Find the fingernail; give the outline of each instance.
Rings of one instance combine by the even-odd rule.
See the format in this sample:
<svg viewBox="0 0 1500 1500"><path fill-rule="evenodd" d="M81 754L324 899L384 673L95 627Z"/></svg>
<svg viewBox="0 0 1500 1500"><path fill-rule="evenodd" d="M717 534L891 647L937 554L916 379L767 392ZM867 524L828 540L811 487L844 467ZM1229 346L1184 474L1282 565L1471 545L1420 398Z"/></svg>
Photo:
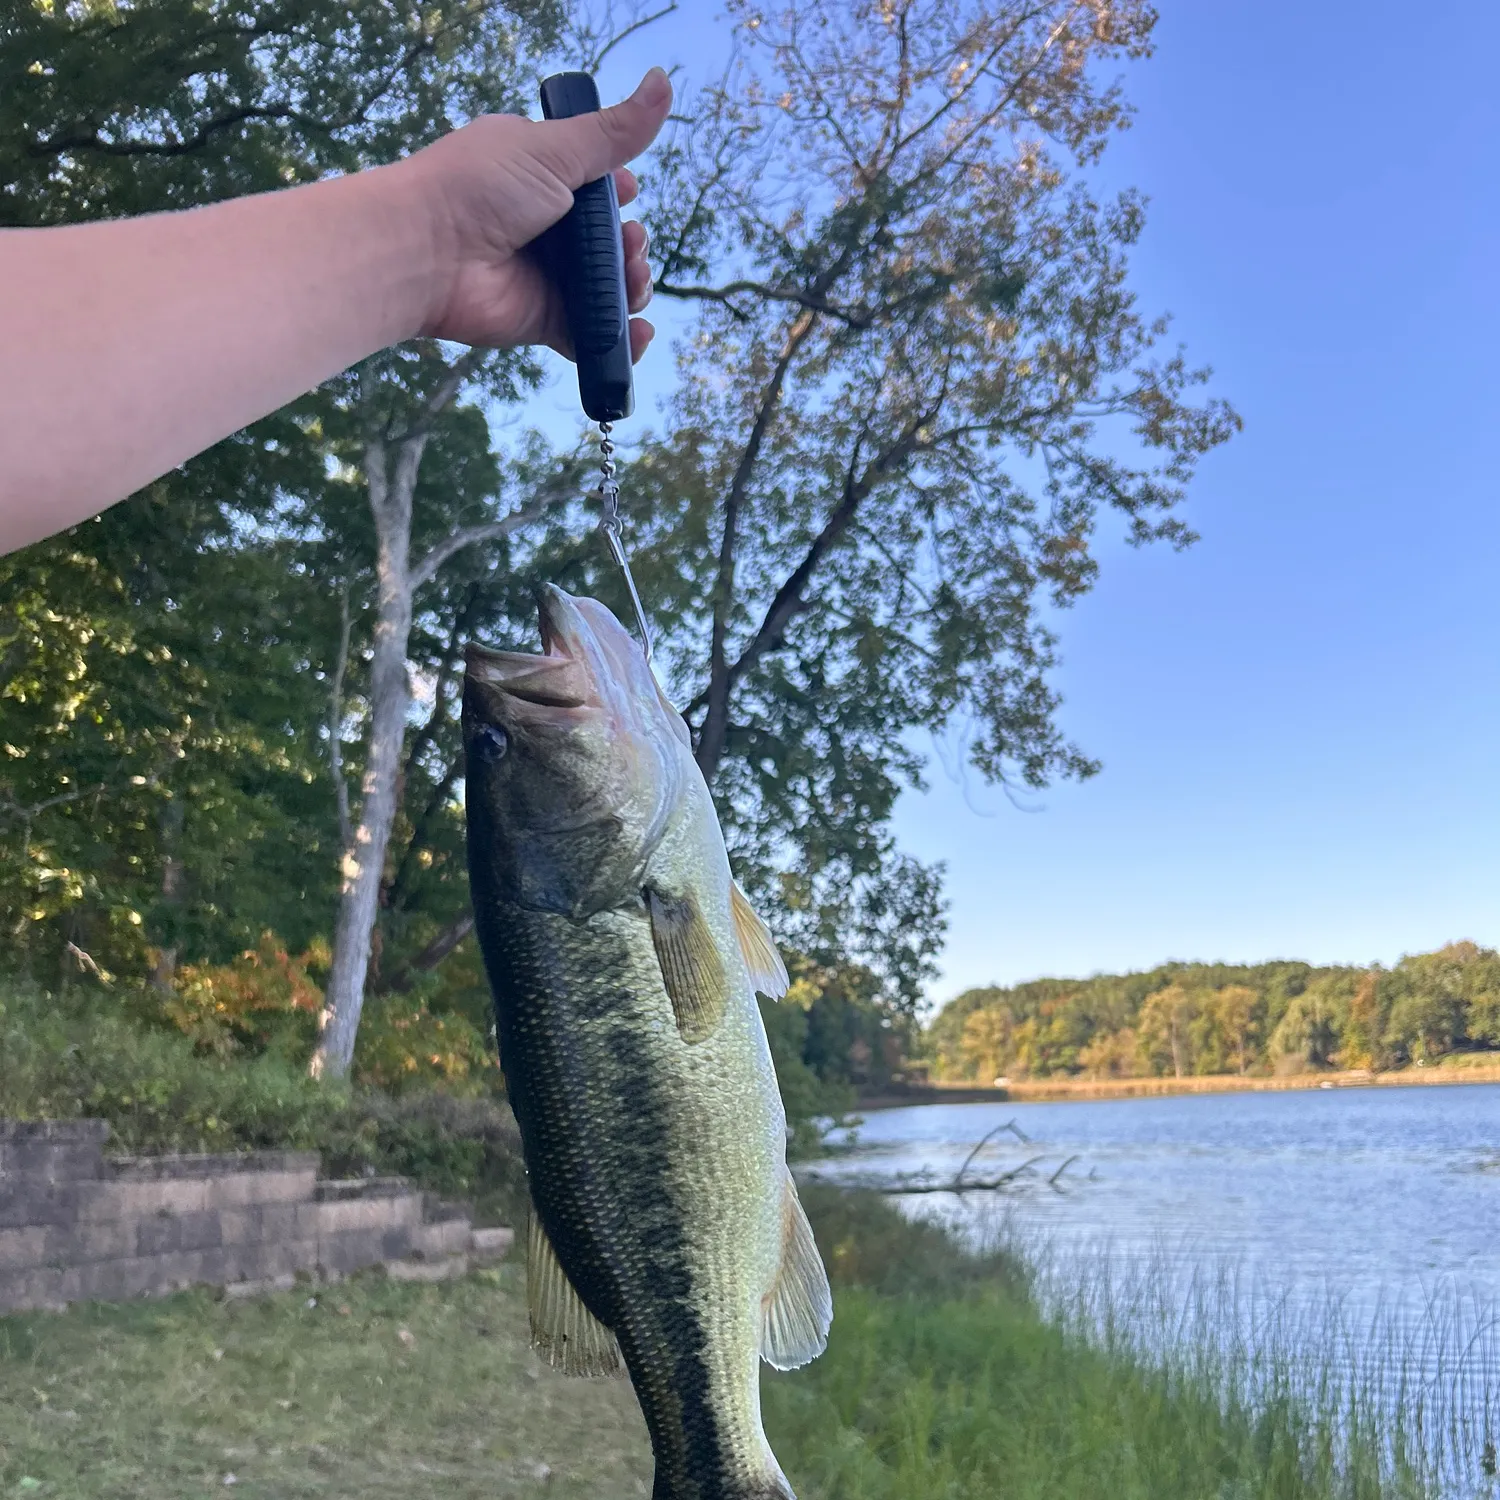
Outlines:
<svg viewBox="0 0 1500 1500"><path fill-rule="evenodd" d="M653 107L657 106L669 100L672 93L671 83L665 71L659 66L653 66L646 74L637 89L635 96L638 102Z"/></svg>

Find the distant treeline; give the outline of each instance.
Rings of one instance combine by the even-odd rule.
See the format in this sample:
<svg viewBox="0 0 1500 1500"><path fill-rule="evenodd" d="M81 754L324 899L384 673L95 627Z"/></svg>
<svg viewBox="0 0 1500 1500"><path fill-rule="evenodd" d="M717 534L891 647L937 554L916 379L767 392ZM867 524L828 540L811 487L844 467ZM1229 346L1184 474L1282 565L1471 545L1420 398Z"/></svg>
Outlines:
<svg viewBox="0 0 1500 1500"><path fill-rule="evenodd" d="M1500 952L1462 941L1437 951L1405 958L1392 968L1322 967L1282 960L1253 966L1172 962L1146 973L1038 980L1017 986L969 989L943 1009L925 1031L926 1050L938 1078L990 1082L993 1078L1067 1074L1092 1078L1293 1072L1308 1068L1393 1068L1432 1061L1454 1052L1500 1049Z"/></svg>

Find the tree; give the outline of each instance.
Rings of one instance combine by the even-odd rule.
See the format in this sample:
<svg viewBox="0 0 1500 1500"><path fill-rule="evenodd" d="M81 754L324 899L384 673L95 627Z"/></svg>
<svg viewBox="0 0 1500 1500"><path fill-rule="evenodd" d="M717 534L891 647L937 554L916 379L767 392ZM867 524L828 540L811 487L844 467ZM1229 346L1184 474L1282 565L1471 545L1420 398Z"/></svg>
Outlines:
<svg viewBox="0 0 1500 1500"><path fill-rule="evenodd" d="M1137 1073L1141 1055L1139 1039L1131 1028L1127 1027L1117 1031L1100 1033L1079 1051L1079 1063L1083 1076L1094 1079L1133 1077Z"/></svg>
<svg viewBox="0 0 1500 1500"><path fill-rule="evenodd" d="M663 151L646 195L661 292L697 305L697 325L681 346L681 388L666 435L646 445L626 478L641 531L639 569L664 620L662 654L741 866L803 914L829 908L841 926L894 875L910 883L883 830L900 787L921 782L916 732L972 724L973 761L985 776L1030 787L1096 769L1055 727L1054 639L1040 608L1073 602L1097 576L1092 540L1102 511L1116 512L1131 543L1191 540L1175 509L1198 459L1239 426L1223 402L1187 399L1207 374L1156 350L1166 323L1140 314L1126 285L1126 260L1144 217L1136 194L1099 202L1080 178L1130 111L1103 68L1147 53L1155 14L1143 3L907 0L839 9L802 3L771 14L732 4L744 54L724 80L685 106L691 119Z"/></svg>
<svg viewBox="0 0 1500 1500"><path fill-rule="evenodd" d="M1500 1011L1500 956L1469 941L1450 944L1432 953L1405 957L1381 982L1386 1012L1385 1043L1398 1057L1422 1061L1433 1060L1476 1039L1491 1040L1495 1035L1495 1017Z"/></svg>
<svg viewBox="0 0 1500 1500"><path fill-rule="evenodd" d="M1296 1058L1312 1068L1330 1068L1338 1051L1352 997L1358 991L1359 971L1345 969L1324 971L1313 976L1299 993L1292 997L1271 1038L1270 1049L1273 1056Z"/></svg>
<svg viewBox="0 0 1500 1500"><path fill-rule="evenodd" d="M940 875L896 850L888 826L896 796L922 777L921 734L968 724L981 773L1026 787L1095 769L1056 729L1048 605L1067 605L1093 583L1097 531L1110 514L1133 543L1191 539L1175 510L1199 458L1238 426L1223 403L1190 399L1201 380L1127 291L1127 257L1143 220L1138 198L1096 199L1086 172L1130 110L1106 70L1148 52L1154 16L1145 4L914 0L878 7L798 6L771 21L735 5L742 62L688 105L690 119L649 168L646 196L663 288L698 310L682 355L682 390L663 433L643 443L626 472L639 576L660 623L663 670L688 713L742 879L763 895L785 941L812 964L873 974L882 1005L912 1014L943 933ZM200 635L218 628L209 582L172 538L172 505L200 506L231 565L293 575L272 639L246 631L233 671L255 678L255 649L284 651L288 701L236 692L251 761L284 767L297 792L244 791L232 857L256 865L257 902L300 889L304 914L340 903L322 1066L346 1067L366 986L410 993L466 934L455 688L465 638L529 641L528 578L543 575L623 605L619 584L585 530L572 458L493 439L483 408L526 389L530 367L417 343L383 356L163 482L148 560L162 601L191 586ZM509 103L557 26L547 3L311 6L157 0L128 10L26 13L0 67L0 213L38 222L196 202L396 156L477 109ZM136 841L120 863L152 898L130 898L157 950L197 904L215 853L195 801L181 826L157 807L114 802ZM1037 1067L1074 1067L1096 1019L1056 996L1052 1011L1026 1010ZM72 787L40 776L13 799L40 829ZM110 700L147 726L156 710L133 691ZM85 555L111 519L59 543ZM96 647L87 669L107 680L118 664ZM283 806L298 836L277 843Z"/></svg>
<svg viewBox="0 0 1500 1500"><path fill-rule="evenodd" d="M0 893L7 957L53 982L89 963L99 972L154 973L165 985L180 952L223 961L273 926L300 948L317 932L331 886L334 821L316 744L302 726L317 718L320 694L305 655L328 616L320 591L291 567L292 547L271 537L246 541L229 507L192 496L184 476L174 476L94 523L0 561ZM229 443L196 467L195 478L251 490L296 474L278 461L271 426L258 444Z"/></svg>
<svg viewBox="0 0 1500 1500"><path fill-rule="evenodd" d="M1007 1072L1010 1060L1013 1019L1005 1006L998 1005L972 1011L964 1022L961 1035L962 1054L969 1076L978 1081L987 1083Z"/></svg>
<svg viewBox="0 0 1500 1500"><path fill-rule="evenodd" d="M0 81L0 222L45 223L206 202L393 159L479 111L526 107L537 54L557 41L560 13L552 0L301 6L156 0L134 9L17 7ZM246 475L250 485L214 490L223 459L217 450L156 488L166 504L195 505L237 543L296 541L297 563L332 596L355 601L355 627L330 630L322 651L300 638L307 677L360 678L369 715L362 797L351 819L342 777L344 706L296 722L330 725L323 746L337 780L322 780L341 826L329 852L342 858L342 889L328 999L330 1023L319 1060L334 1073L347 1069L357 1025L388 838L397 811L402 744L410 702L406 655L416 594L464 547L498 539L543 509L551 493L523 507L505 506L505 479L480 412L459 398L512 398L534 372L521 358L476 352L455 356L429 342L389 352L225 447L253 454L280 443L291 453L280 474ZM160 514L151 564L180 582L192 561ZM370 660L348 671L365 633L358 606L371 595ZM9 799L28 816L64 805L57 790L26 803ZM179 843L194 814L161 822ZM413 532L413 499L425 479L423 516ZM368 521L349 500L357 487L365 491ZM296 485L285 486L285 470L300 463Z"/></svg>
<svg viewBox="0 0 1500 1500"><path fill-rule="evenodd" d="M1202 1073L1247 1072L1252 1059L1254 1038L1257 1030L1257 1012L1261 1007L1255 990L1245 985L1227 985L1211 991L1203 998L1199 1018L1194 1027L1195 1071Z"/></svg>
<svg viewBox="0 0 1500 1500"><path fill-rule="evenodd" d="M1194 1072L1189 1029L1201 1010L1199 995L1180 984L1169 984L1147 995L1141 1009L1137 1026L1138 1042L1143 1055L1157 1073L1164 1072L1169 1065L1175 1077L1181 1078Z"/></svg>
<svg viewBox="0 0 1500 1500"><path fill-rule="evenodd" d="M399 777L412 700L408 662L416 595L457 554L468 547L501 540L563 499L576 470L564 465L557 485L498 515L495 502L503 491L497 462L472 495L428 494L419 530L439 527L439 536L413 559L415 504L424 458L435 428L465 386L486 383L492 395L514 395L518 372L529 373L514 356L483 350L450 358L430 340L371 359L347 382L336 382L328 393L338 406L343 442L365 487L374 531L374 617L368 679L368 726L359 815L343 840L342 882L320 1042L313 1060L313 1073L340 1076L350 1067L361 1014L390 836L401 797ZM472 500L481 517L463 525L464 500ZM323 516L310 523L322 530Z"/></svg>

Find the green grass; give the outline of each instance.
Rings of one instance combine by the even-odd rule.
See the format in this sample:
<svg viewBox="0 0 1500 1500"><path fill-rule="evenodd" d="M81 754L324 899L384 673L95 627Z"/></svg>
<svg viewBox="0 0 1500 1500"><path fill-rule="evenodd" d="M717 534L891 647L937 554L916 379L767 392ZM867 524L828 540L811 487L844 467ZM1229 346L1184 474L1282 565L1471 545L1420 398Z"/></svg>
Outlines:
<svg viewBox="0 0 1500 1500"><path fill-rule="evenodd" d="M643 1427L627 1384L555 1378L526 1348L524 1302L517 1271L508 1267L437 1287L392 1284L377 1276L245 1302L221 1301L199 1292L148 1305L78 1308L65 1314L0 1318L0 1495L77 1500L169 1500L225 1493L225 1475L235 1475L234 1494L247 1496L481 1500L546 1493L562 1497L647 1495L651 1468Z"/></svg>
<svg viewBox="0 0 1500 1500"><path fill-rule="evenodd" d="M1434 1494L1357 1412L1292 1395L1286 1382L1269 1379L1257 1399L1235 1370L1201 1358L1153 1362L1124 1347L1103 1348L1080 1328L1043 1318L1029 1289L1030 1274L1013 1254L968 1257L932 1225L904 1225L884 1202L862 1195L833 1196L826 1189L807 1196L839 1288L828 1355L790 1379L767 1381L767 1431L803 1495L829 1500L904 1500L1004 1496L1008 1500L1108 1497L1112 1500L1402 1500Z"/></svg>
<svg viewBox="0 0 1500 1500"><path fill-rule="evenodd" d="M198 1293L155 1303L0 1319L0 1496L173 1500L221 1492L228 1473L245 1496L436 1500L540 1494L610 1497L649 1494L650 1458L628 1385L565 1379L526 1350L520 1267L510 1265L436 1288L390 1284L376 1275L239 1304ZM1096 1346L1039 1315L1024 1271L1009 1257L971 1258L931 1226L909 1225L879 1200L821 1190L806 1194L836 1285L836 1319L828 1353L804 1371L764 1378L767 1431L802 1500L1136 1500L1389 1500L1427 1495L1414 1478L1384 1471L1376 1442L1340 1443L1338 1417L1277 1395L1255 1406L1236 1402L1203 1369L1180 1375Z"/></svg>

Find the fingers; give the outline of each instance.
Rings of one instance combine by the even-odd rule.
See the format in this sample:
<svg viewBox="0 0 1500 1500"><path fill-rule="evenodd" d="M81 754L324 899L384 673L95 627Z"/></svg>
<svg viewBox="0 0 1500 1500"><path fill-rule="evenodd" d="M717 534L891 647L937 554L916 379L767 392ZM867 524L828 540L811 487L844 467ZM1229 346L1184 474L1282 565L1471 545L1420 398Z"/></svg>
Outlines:
<svg viewBox="0 0 1500 1500"><path fill-rule="evenodd" d="M621 206L629 205L637 196L639 188L635 175L628 168L620 167L612 174L615 180L618 201Z"/></svg>
<svg viewBox="0 0 1500 1500"><path fill-rule="evenodd" d="M672 99L672 87L664 71L654 67L648 72L633 94L621 103L590 114L543 122L537 136L536 154L546 162L566 186L573 190L608 173L644 151L653 141L666 118Z"/></svg>
<svg viewBox="0 0 1500 1500"><path fill-rule="evenodd" d="M651 271L648 263L643 259L627 261L625 267L625 276L628 308L631 313L641 312L650 302L653 292Z"/></svg>
<svg viewBox="0 0 1500 1500"><path fill-rule="evenodd" d="M632 363L638 362L655 336L656 329L648 320L632 317L629 327Z"/></svg>
<svg viewBox="0 0 1500 1500"><path fill-rule="evenodd" d="M652 275L647 259L648 237L644 226L636 221L626 221L622 226L622 235L627 303L630 312L637 313L643 310L652 298Z"/></svg>

